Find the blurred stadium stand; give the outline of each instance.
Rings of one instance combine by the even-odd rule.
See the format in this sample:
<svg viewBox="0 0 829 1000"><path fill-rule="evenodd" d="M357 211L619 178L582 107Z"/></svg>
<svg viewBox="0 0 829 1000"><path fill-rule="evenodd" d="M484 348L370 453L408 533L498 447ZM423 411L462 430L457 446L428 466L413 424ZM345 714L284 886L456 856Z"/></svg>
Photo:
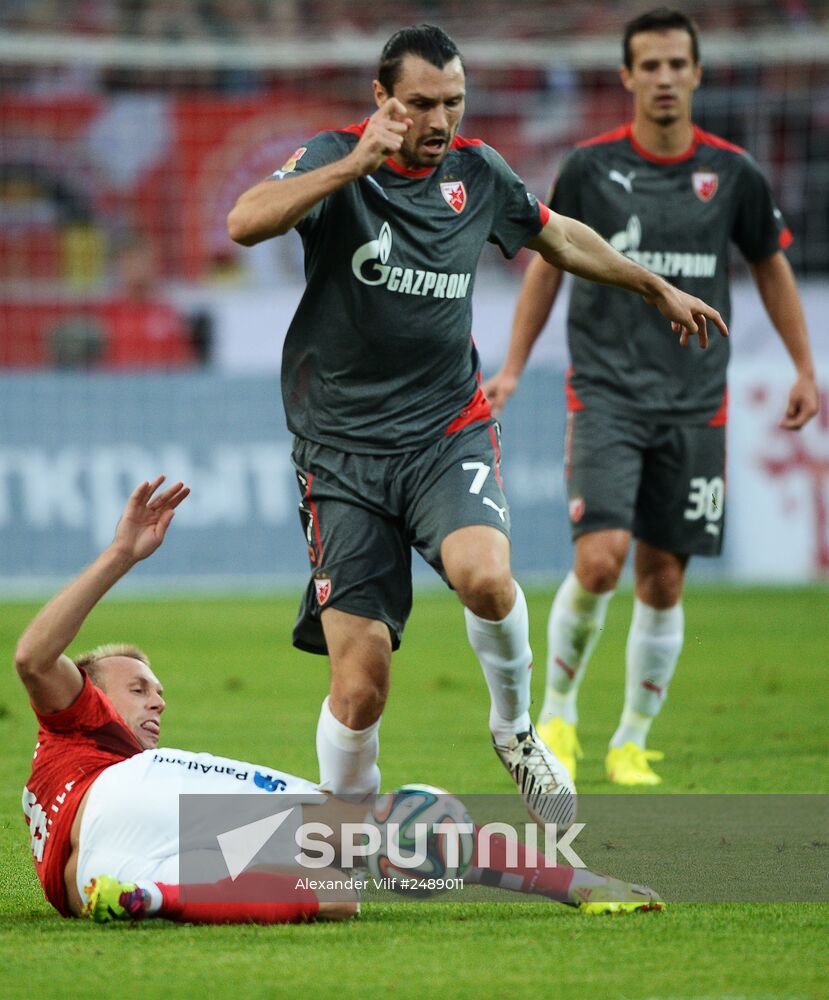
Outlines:
<svg viewBox="0 0 829 1000"><path fill-rule="evenodd" d="M379 31L388 33L403 24L425 21L437 22L459 37L469 37L470 5L464 0L426 0L387 4L369 0L180 0L7 0L0 14L0 28L45 32L56 31L93 36L121 36L191 40L196 38L243 39L289 37L300 40L344 33L359 35ZM509 39L578 37L617 33L621 23L652 4L637 2L610 2L589 5L575 0L561 0L552 6L548 0L521 0L515 4L498 0L479 0L474 6L475 35ZM749 0L724 4L703 0L689 0L681 6L705 32L728 29L785 28L825 24L829 14L827 3L813 0Z"/></svg>
<svg viewBox="0 0 829 1000"><path fill-rule="evenodd" d="M166 370L185 397L182 373L275 375L282 335L303 283L299 240L285 239L245 250L228 241L225 217L239 192L276 169L315 131L359 120L371 111L371 83L382 43L400 25L430 20L453 33L465 56L470 84L464 134L483 138L500 150L536 193L545 195L564 152L577 141L617 125L629 117L629 99L617 82L622 24L655 2L604 3L425 0L398 3L352 0L6 0L0 7L0 366L11 378L57 368L85 373L134 372L134 381L101 400L134 393L124 412L140 414L142 370L154 405L164 396L156 377ZM796 241L789 252L814 316L825 316L829 295L829 0L749 1L729 4L692 0L681 5L700 24L705 77L694 104L698 124L748 148L765 170ZM33 410L20 427L12 458L0 448L0 548L22 520L35 532L27 539L17 531L21 558L35 543L39 524L56 533L81 515L34 513L2 476L32 450L36 426L44 447L62 426L61 399L72 405L69 383L59 392L39 381L51 411ZM490 365L503 349L518 280L528 255L506 263L493 248L481 260L486 277L476 288L476 339ZM547 474L541 492L517 469L541 523L551 524L550 501L560 491ZM752 315L747 353L775 347L767 322ZM539 345L536 361L563 363L560 331L552 349ZM176 412L178 441L189 435L183 402ZM42 537L45 575L58 534ZM72 448L90 437L73 423ZM220 382L206 396L221 412ZM90 412L88 420L100 430L107 418ZM826 356L825 338L816 337L816 348ZM563 518L547 531L562 535Z"/></svg>

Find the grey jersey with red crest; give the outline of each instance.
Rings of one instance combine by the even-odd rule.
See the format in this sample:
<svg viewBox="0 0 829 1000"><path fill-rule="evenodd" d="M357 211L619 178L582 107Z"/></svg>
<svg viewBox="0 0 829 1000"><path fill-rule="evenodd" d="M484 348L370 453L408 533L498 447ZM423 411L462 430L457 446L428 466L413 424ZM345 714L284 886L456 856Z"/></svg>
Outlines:
<svg viewBox="0 0 829 1000"><path fill-rule="evenodd" d="M655 158L636 145L630 124L580 144L567 158L551 193L550 208L585 222L622 252L685 291L704 299L729 321L728 251L732 241L750 263L763 260L792 241L757 163L742 149L695 127L692 145L684 155L669 159ZM571 406L596 405L665 422L723 421L729 344L709 323L710 346L703 351L694 343L682 350L667 320L638 296L611 287L575 278L569 306L568 340L572 366L569 383Z"/></svg>
<svg viewBox="0 0 829 1000"><path fill-rule="evenodd" d="M495 151L479 141L456 138L440 166L410 172L387 160L375 173L348 184L317 203L296 227L303 241L307 287L286 336L282 361L283 398L289 429L300 437L352 452L384 454L418 448L461 424L490 416L479 389L479 358L471 338L471 303L475 269L485 242L494 242L508 258L540 232L548 213ZM274 177L287 184L291 177L340 159L354 148L367 124L319 134L298 150Z"/></svg>

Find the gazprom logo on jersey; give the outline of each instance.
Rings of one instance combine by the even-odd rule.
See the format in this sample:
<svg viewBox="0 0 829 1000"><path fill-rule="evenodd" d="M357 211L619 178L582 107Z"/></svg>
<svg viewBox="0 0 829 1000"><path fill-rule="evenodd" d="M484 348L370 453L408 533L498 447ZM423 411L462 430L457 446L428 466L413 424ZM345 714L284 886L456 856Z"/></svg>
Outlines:
<svg viewBox="0 0 829 1000"><path fill-rule="evenodd" d="M391 265L387 263L391 253L393 240L390 225L385 221L380 230L379 237L358 247L352 258L352 270L356 278L364 284L374 286L385 286L388 291L404 294L453 299L466 298L472 274L439 272Z"/></svg>
<svg viewBox="0 0 829 1000"><path fill-rule="evenodd" d="M679 276L697 278L714 278L717 266L717 255L679 252L675 251L645 251L639 249L642 236L642 227L638 216L634 215L629 218L625 229L613 235L609 241L613 247L652 272L664 276Z"/></svg>

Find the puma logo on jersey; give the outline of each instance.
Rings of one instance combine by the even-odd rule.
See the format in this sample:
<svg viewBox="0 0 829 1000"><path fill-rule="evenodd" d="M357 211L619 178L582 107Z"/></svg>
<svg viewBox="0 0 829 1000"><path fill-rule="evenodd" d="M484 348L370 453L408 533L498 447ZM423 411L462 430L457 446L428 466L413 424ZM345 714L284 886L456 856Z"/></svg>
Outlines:
<svg viewBox="0 0 829 1000"><path fill-rule="evenodd" d="M492 508L497 512L502 522L505 522L505 517L506 507L502 508L498 506L495 502L488 497L481 498L483 504Z"/></svg>
<svg viewBox="0 0 829 1000"><path fill-rule="evenodd" d="M660 251L640 250L642 239L642 226L639 217L633 214L628 220L625 229L612 235L608 241L617 250L654 273L664 276L673 276L714 278L717 266L717 254L688 253L677 251Z"/></svg>
<svg viewBox="0 0 829 1000"><path fill-rule="evenodd" d="M377 239L369 241L357 248L352 257L352 273L361 283L371 286L385 286L389 292L452 299L466 298L471 280L471 273L448 273L387 264L391 254L393 243L392 231L388 223L384 221Z"/></svg>
<svg viewBox="0 0 829 1000"><path fill-rule="evenodd" d="M632 194L632 182L635 176L635 171L632 171L625 175L614 169L608 173L609 179L619 184L630 194Z"/></svg>

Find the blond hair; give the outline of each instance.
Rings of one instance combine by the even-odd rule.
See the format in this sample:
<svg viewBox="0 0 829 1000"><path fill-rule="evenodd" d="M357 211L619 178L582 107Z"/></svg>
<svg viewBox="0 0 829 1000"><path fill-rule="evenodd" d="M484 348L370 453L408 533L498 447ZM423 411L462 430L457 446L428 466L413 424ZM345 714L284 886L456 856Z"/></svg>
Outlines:
<svg viewBox="0 0 829 1000"><path fill-rule="evenodd" d="M83 669L89 677L92 684L99 688L104 689L102 681L102 672L99 667L100 661L107 658L119 656L133 658L150 667L149 657L137 646L126 643L110 643L100 645L89 651L83 653L76 657L74 662L77 667Z"/></svg>

